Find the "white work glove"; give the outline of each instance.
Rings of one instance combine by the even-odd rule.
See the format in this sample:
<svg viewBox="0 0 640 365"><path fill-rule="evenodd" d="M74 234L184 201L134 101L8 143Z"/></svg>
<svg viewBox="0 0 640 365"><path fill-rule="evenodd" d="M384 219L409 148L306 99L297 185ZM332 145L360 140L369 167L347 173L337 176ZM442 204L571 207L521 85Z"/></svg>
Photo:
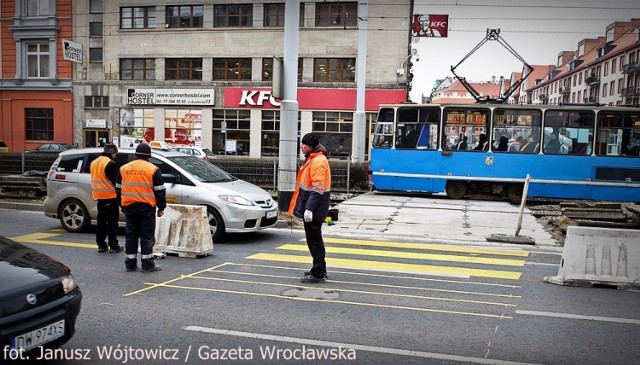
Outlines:
<svg viewBox="0 0 640 365"><path fill-rule="evenodd" d="M311 222L313 219L313 213L312 211L307 209L304 213L304 222Z"/></svg>

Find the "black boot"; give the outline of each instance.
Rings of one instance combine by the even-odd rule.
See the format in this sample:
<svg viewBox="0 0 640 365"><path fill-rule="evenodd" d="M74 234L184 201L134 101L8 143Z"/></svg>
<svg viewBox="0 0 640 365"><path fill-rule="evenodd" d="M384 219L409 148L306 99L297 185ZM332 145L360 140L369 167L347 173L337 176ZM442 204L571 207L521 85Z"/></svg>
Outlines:
<svg viewBox="0 0 640 365"><path fill-rule="evenodd" d="M125 267L126 271L133 271L137 270L137 261L136 259L126 258L125 261Z"/></svg>
<svg viewBox="0 0 640 365"><path fill-rule="evenodd" d="M142 266L142 272L152 272L161 270L161 267L158 265L156 265L153 258L149 258L151 259L142 259L141 268Z"/></svg>

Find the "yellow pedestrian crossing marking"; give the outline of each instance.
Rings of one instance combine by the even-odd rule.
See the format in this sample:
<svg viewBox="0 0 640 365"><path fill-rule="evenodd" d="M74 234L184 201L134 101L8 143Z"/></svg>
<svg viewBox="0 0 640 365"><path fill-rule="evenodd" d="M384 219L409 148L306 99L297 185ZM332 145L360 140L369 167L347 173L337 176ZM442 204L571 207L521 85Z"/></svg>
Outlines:
<svg viewBox="0 0 640 365"><path fill-rule="evenodd" d="M510 266L515 266L524 267L525 260L504 259L470 256L431 254L403 251L373 250L336 247L326 246L325 249L327 253L333 253L382 257L422 260L430 260L452 262L457 262L479 264L499 265ZM284 244L277 249L296 251L308 251L307 245Z"/></svg>
<svg viewBox="0 0 640 365"><path fill-rule="evenodd" d="M69 247L86 248L95 249L97 245L93 244L80 243L74 242L49 240L49 238L60 236L60 234L48 233L32 233L34 234L29 234L15 237L11 237L14 241L22 243L43 244Z"/></svg>
<svg viewBox="0 0 640 365"><path fill-rule="evenodd" d="M399 272L421 274L429 274L450 275L491 278L518 280L521 276L521 272L494 270L489 270L459 267L428 265L413 264L381 261L344 259L332 257L326 257L327 266L346 268L350 268ZM246 257L249 259L283 262L306 264L310 264L310 257L306 256L263 253L259 253Z"/></svg>
<svg viewBox="0 0 640 365"><path fill-rule="evenodd" d="M352 239L324 238L324 243L333 243L347 245L353 245L377 247L395 248L440 251L466 253L473 255L485 254L486 255L497 255L527 257L529 256L529 252L522 250L484 248L438 244L411 243L386 241L379 241Z"/></svg>

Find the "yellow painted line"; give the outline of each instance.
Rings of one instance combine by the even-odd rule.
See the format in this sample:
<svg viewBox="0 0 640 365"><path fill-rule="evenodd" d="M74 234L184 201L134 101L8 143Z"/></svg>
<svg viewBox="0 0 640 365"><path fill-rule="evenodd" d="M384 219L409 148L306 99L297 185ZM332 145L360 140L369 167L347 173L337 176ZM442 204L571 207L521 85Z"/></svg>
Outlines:
<svg viewBox="0 0 640 365"><path fill-rule="evenodd" d="M189 278L207 271L214 270L220 267L224 267L228 263L224 263L219 265L209 268L195 272L190 274L182 275L179 277L166 281L162 283L152 284L147 284L151 286L132 292L122 295L125 297L134 295L159 287L165 286L166 284Z"/></svg>
<svg viewBox="0 0 640 365"><path fill-rule="evenodd" d="M419 281L438 282L469 285L488 286L517 289L521 287L518 285L508 284L490 283L462 280L440 279L425 277L409 276L395 275L391 275L368 272L342 271L331 268L331 272L348 275L385 278L400 279L405 279L415 281ZM241 263L228 263L229 266L240 266L262 268L288 270L301 271L302 269L298 267L293 267L255 264Z"/></svg>
<svg viewBox="0 0 640 365"><path fill-rule="evenodd" d="M503 259L482 257L453 255L430 254L402 251L374 250L326 246L325 251L331 253L357 255L361 255L378 257L397 258L420 260L427 260L453 262L495 265L524 267L525 260ZM309 248L305 245L284 244L276 249L307 252Z"/></svg>
<svg viewBox="0 0 640 365"><path fill-rule="evenodd" d="M408 243L402 242L365 240L351 239L323 238L325 243L332 243L350 245L356 245L393 248L401 248L421 250L426 250L443 251L467 253L471 254L496 255L528 257L530 252L522 250L496 249L471 247L463 246L439 244ZM304 241L305 239L300 240Z"/></svg>
<svg viewBox="0 0 640 365"><path fill-rule="evenodd" d="M498 315L483 313L456 311L441 310L426 308L392 305L386 305L338 300L326 299L321 300L317 299L297 297L285 297L279 294L267 294L234 290L230 290L207 288L173 285L160 283L154 284L148 283L156 287L162 287L178 289L213 292L232 294L237 294L262 297L267 297L281 299L320 303L324 303L345 304L359 306L394 309L409 310L425 312L449 314L453 314L492 318L511 319L514 317L503 315Z"/></svg>
<svg viewBox="0 0 640 365"><path fill-rule="evenodd" d="M388 262L365 260L356 260L333 258L326 258L327 264L335 267L365 269L373 269L383 271L390 271L421 274L451 274L459 276L461 275L477 277L496 278L501 279L518 280L521 276L520 272L478 269L454 267L429 265L423 265ZM308 264L309 264L312 258L305 256L261 253L246 257L249 259Z"/></svg>
<svg viewBox="0 0 640 365"><path fill-rule="evenodd" d="M440 289L424 287L419 287L396 285L373 283L346 281L334 280L332 279L327 281L332 284L345 284L362 286L366 286L386 288L407 290L424 291L429 291L454 294L467 295L488 296L505 298L518 299L522 297L518 295L489 293L479 292ZM253 273L223 270L210 271L210 272L217 273L224 273L245 276L254 276L275 278L282 279L290 279L292 276L274 275L258 273ZM213 279L215 278L197 276L197 278L209 279ZM349 291L351 290L335 289L331 289L329 290L344 291ZM263 283L259 282L253 281L253 283ZM415 296L419 298L424 298L421 296ZM219 279L222 280L232 280L230 279ZM370 292L374 294L379 292ZM324 285L322 290L325 290Z"/></svg>
<svg viewBox="0 0 640 365"><path fill-rule="evenodd" d="M75 242L57 241L49 240L47 239L53 237L60 236L60 234L45 233L35 233L11 238L15 241L22 243L42 244L49 245L83 248L96 249L96 244L79 243Z"/></svg>

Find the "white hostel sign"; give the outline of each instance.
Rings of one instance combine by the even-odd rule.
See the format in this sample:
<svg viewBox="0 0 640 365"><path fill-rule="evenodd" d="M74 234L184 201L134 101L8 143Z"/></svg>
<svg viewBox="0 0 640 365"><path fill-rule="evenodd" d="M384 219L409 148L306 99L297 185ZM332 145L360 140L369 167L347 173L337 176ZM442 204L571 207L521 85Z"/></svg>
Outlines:
<svg viewBox="0 0 640 365"><path fill-rule="evenodd" d="M82 44L67 40L62 40L63 56L64 60L67 60L78 63L82 63L83 55Z"/></svg>
<svg viewBox="0 0 640 365"><path fill-rule="evenodd" d="M127 101L129 105L192 105L196 106L205 105L214 105L214 90L210 89L151 89L131 88L127 90Z"/></svg>

